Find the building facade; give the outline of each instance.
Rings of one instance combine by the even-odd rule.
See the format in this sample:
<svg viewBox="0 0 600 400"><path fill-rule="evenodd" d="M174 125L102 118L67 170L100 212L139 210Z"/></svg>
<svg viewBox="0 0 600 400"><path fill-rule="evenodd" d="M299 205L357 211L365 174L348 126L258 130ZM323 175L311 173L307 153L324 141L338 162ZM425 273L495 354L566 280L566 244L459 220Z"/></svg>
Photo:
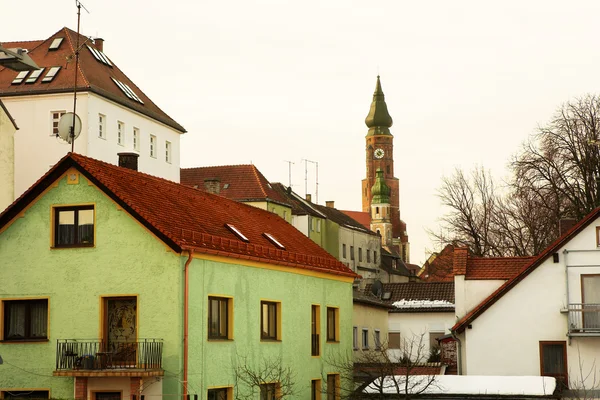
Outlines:
<svg viewBox="0 0 600 400"><path fill-rule="evenodd" d="M14 142L15 134L18 128L14 120L0 99L0 211L4 209L13 202L14 198Z"/></svg>

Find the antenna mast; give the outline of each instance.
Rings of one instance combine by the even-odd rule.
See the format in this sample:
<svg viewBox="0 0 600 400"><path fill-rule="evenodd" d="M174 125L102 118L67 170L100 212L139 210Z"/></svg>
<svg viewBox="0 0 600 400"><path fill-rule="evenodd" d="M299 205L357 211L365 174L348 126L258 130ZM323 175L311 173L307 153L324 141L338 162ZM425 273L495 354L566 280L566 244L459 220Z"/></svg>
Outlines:
<svg viewBox="0 0 600 400"><path fill-rule="evenodd" d="M307 193L307 163L311 163L316 165L316 186L315 195L316 199L315 204L318 204L318 162L305 159L302 160L305 162L305 197Z"/></svg>
<svg viewBox="0 0 600 400"><path fill-rule="evenodd" d="M77 13L77 36L76 41L75 60L75 75L74 84L73 115L73 119L70 131L71 143L71 152L74 152L75 130L76 113L77 93L77 82L78 72L79 56L80 48L79 44L80 34L80 24L81 8L83 7L85 11L89 13L89 11L82 4L79 0L74 1L78 10Z"/></svg>
<svg viewBox="0 0 600 400"><path fill-rule="evenodd" d="M292 187L291 172L291 165L296 163L290 161L285 160L283 161L288 163L289 175L289 185L290 189Z"/></svg>

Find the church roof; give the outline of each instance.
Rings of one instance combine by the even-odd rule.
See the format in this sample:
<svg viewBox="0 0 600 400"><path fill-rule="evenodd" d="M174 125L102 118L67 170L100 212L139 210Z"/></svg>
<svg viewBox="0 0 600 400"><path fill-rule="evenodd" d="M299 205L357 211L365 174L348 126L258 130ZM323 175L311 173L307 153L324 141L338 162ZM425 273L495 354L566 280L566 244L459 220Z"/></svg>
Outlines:
<svg viewBox="0 0 600 400"><path fill-rule="evenodd" d="M369 127L369 131L368 135L391 135L389 128L393 125L393 120L389 114L385 100L385 97L381 86L380 77L378 74L377 79L376 88L373 97L369 113L365 120L367 127Z"/></svg>
<svg viewBox="0 0 600 400"><path fill-rule="evenodd" d="M80 35L65 26L47 39L31 41L3 42L2 46L6 48L23 48L28 50L28 54L42 70L21 73L0 66L0 97L72 92L77 73L77 91L89 91L156 120L182 133L186 132L182 126L170 117L146 96L118 67L115 62L103 53L103 41L97 39L95 44L90 38ZM80 47L79 58L79 68L75 71L75 52L78 38Z"/></svg>

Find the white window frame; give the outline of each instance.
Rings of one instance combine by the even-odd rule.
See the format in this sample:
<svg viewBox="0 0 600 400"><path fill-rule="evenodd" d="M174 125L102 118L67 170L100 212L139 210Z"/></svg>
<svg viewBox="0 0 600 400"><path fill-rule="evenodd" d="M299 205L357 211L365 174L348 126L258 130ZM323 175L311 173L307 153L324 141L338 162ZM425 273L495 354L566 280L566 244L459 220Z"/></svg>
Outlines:
<svg viewBox="0 0 600 400"><path fill-rule="evenodd" d="M140 145L140 132L139 128L133 127L133 148L135 151L139 151Z"/></svg>
<svg viewBox="0 0 600 400"><path fill-rule="evenodd" d="M117 121L117 144L123 146L124 146L125 138L125 124L121 121Z"/></svg>
<svg viewBox="0 0 600 400"><path fill-rule="evenodd" d="M368 350L369 348L369 335L368 333L369 329L367 328L362 328L361 334L362 348L364 350Z"/></svg>
<svg viewBox="0 0 600 400"><path fill-rule="evenodd" d="M99 113L98 116L98 137L102 139L106 139L106 115Z"/></svg>
<svg viewBox="0 0 600 400"><path fill-rule="evenodd" d="M374 342L375 350L380 350L381 348L381 336L380 331L379 329L375 329L374 332Z"/></svg>
<svg viewBox="0 0 600 400"><path fill-rule="evenodd" d="M155 158L156 158L156 149L157 139L155 135L150 135L150 157Z"/></svg>
<svg viewBox="0 0 600 400"><path fill-rule="evenodd" d="M172 143L169 141L165 141L165 161L168 163L172 163Z"/></svg>
<svg viewBox="0 0 600 400"><path fill-rule="evenodd" d="M50 120L51 132L50 136L58 136L58 121L59 123L61 117L66 113L66 110L62 110L58 111L55 110L50 112ZM54 114L58 114L58 118L54 118ZM54 126L54 123L56 123L56 126ZM56 128L56 133L55 131Z"/></svg>

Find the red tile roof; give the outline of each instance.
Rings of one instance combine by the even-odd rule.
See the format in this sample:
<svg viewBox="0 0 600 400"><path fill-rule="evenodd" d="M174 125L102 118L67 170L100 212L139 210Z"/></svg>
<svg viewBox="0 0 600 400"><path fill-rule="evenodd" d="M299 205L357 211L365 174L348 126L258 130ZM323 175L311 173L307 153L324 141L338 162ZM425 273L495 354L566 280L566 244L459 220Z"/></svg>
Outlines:
<svg viewBox="0 0 600 400"><path fill-rule="evenodd" d="M180 180L181 184L199 189L204 191L204 181L207 179L219 179L220 183L220 190L219 195L232 200L241 201L263 201L270 200L281 204L288 205L286 199L273 189L270 183L258 169L253 165L229 165L225 166L217 166L186 168L182 168L180 172Z"/></svg>
<svg viewBox="0 0 600 400"><path fill-rule="evenodd" d="M31 202L71 167L76 168L88 179L175 251L193 250L197 252L252 260L356 278L356 274L284 220L275 214L166 180L76 154L69 153L0 215L0 229L10 222ZM224 224L232 224L249 239L248 243L241 241ZM266 232L272 235L285 246L287 250L280 250L262 235Z"/></svg>
<svg viewBox="0 0 600 400"><path fill-rule="evenodd" d="M421 270L419 276L423 281L430 282L454 282L453 265L454 255L454 246L449 244L444 247L438 254L426 261Z"/></svg>
<svg viewBox="0 0 600 400"><path fill-rule="evenodd" d="M370 229L371 218L369 213L367 212L351 211L346 210L342 210L340 211L344 213L361 224L368 229Z"/></svg>
<svg viewBox="0 0 600 400"><path fill-rule="evenodd" d="M29 50L28 54L38 66L46 68L36 82L31 84L24 83L16 84L11 84L18 72L5 68L0 67L0 97L22 95L72 92L75 78L75 60L74 56L77 40L77 33L65 27L46 39L27 42L3 42L3 47L8 48L22 47ZM78 91L90 91L163 123L182 133L186 130L170 117L148 98L117 66L111 58L112 67L97 61L84 43L92 47L96 46L86 37L79 34L79 42L81 49L79 53L79 67L77 71ZM111 78L114 78L128 85L143 102L143 105L127 97ZM51 82L41 82L49 68L54 66L61 66L60 70ZM49 50L49 46L55 38L65 38L57 50Z"/></svg>
<svg viewBox="0 0 600 400"><path fill-rule="evenodd" d="M464 331L468 325L472 323L475 319L489 308L538 267L548 258L597 218L600 216L600 207L598 207L558 238L537 256L535 257L520 270L519 273L506 282L462 318L452 327L452 331L460 333Z"/></svg>
<svg viewBox="0 0 600 400"><path fill-rule="evenodd" d="M465 278L467 280L507 280L513 277L522 270L524 266L532 261L536 257L505 257L499 258L469 257L467 261L467 270Z"/></svg>

